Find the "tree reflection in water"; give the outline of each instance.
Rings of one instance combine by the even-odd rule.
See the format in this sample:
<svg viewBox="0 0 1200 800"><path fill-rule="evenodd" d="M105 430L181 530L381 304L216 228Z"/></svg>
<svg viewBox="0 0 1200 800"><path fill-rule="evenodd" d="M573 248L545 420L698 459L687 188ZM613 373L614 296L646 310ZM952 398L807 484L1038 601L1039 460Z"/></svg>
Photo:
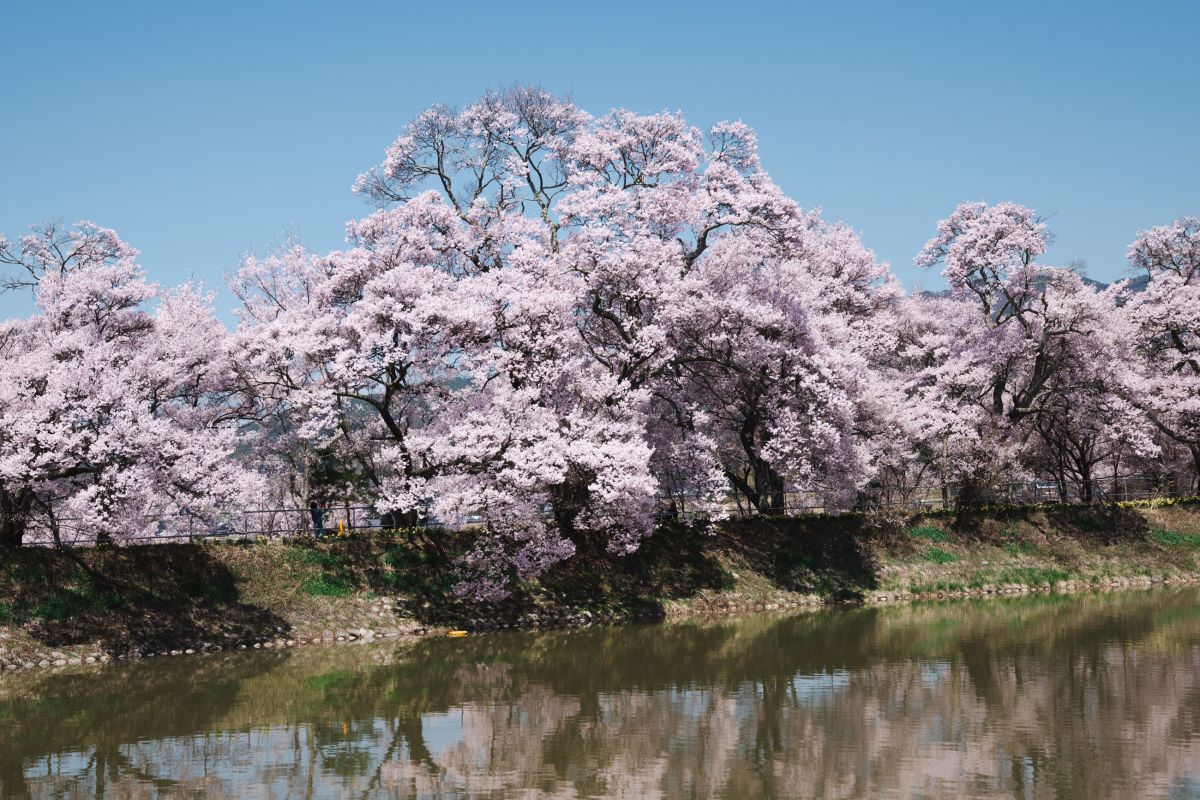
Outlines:
<svg viewBox="0 0 1200 800"><path fill-rule="evenodd" d="M832 611L697 623L487 636L194 658L55 674L5 675L0 684L0 794L6 797L135 797L192 795L240 797L660 797L664 798L981 797L1200 797L1200 592L1189 590Z"/></svg>

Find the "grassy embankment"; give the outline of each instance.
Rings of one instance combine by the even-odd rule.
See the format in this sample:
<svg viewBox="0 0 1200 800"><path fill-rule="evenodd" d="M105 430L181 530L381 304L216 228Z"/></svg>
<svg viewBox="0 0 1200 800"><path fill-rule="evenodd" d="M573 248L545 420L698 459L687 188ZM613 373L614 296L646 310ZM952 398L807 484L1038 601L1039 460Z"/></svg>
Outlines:
<svg viewBox="0 0 1200 800"><path fill-rule="evenodd" d="M494 608L464 604L449 593L453 581L447 563L419 539L403 532L359 536L317 543L307 541L177 545L69 550L28 549L0 554L0 668L133 655L387 635L443 627L549 626L811 605L840 600L877 601L1188 581L1200 578L1200 500L1152 504L995 510L964 516L927 514L887 525L860 515L730 521L707 531L665 528L632 556L578 555Z"/></svg>

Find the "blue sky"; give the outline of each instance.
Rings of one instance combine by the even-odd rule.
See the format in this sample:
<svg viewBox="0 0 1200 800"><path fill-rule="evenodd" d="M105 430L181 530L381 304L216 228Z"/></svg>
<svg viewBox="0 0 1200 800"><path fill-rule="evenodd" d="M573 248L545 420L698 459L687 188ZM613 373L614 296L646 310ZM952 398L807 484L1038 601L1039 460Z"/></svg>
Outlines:
<svg viewBox="0 0 1200 800"><path fill-rule="evenodd" d="M571 96L593 114L621 105L638 111L681 110L697 126L739 117L758 130L764 165L789 195L855 227L910 287L941 285L937 276L915 269L910 261L940 219L962 200L1016 200L1049 215L1058 240L1048 261L1087 260L1090 276L1107 281L1125 274L1124 249L1138 229L1200 211L1200 124L1195 49L1200 3L948 3L932 2L728 3L140 3L78 4L6 0L0 91L7 112L0 128L0 230L12 238L36 221L89 219L114 228L141 252L151 277L168 285L194 276L215 287L246 251L264 252L290 233L322 252L342 245L344 222L369 210L349 189L356 175L376 162L407 120L432 103L465 104L489 88L527 81ZM2 296L0 317L29 313L28 297Z"/></svg>

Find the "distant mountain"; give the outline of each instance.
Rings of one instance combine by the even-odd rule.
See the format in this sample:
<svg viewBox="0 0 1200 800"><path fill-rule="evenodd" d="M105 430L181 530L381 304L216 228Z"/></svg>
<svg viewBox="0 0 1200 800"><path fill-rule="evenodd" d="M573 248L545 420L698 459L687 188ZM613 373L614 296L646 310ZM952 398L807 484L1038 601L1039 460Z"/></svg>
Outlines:
<svg viewBox="0 0 1200 800"><path fill-rule="evenodd" d="M1147 289L1149 278L1145 274L1129 277L1129 289L1136 294ZM951 292L948 288L940 290L922 290L915 293L917 297L934 298L942 298L951 296ZM1086 276L1081 276L1082 281L1087 285L1101 291L1119 281L1114 281L1110 283L1102 282ZM1043 280L1039 288L1045 289L1045 284Z"/></svg>

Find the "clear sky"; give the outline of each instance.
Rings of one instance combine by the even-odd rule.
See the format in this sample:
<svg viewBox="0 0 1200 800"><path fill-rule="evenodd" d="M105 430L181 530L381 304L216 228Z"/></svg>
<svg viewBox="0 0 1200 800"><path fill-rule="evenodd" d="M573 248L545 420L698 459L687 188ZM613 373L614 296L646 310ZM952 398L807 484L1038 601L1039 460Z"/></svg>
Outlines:
<svg viewBox="0 0 1200 800"><path fill-rule="evenodd" d="M344 222L369 210L349 189L356 175L377 162L407 120L432 103L467 103L487 89L526 81L569 95L594 114L619 106L643 112L680 109L697 126L738 117L758 129L763 164L790 196L852 225L909 287L941 285L938 277L913 268L911 258L958 201L1015 199L1049 216L1058 240L1047 261L1087 260L1091 277L1109 281L1125 274L1124 249L1138 229L1200 211L1200 68L1196 56L1200 2L781 2L427 2L423 3L183 2L77 4L4 0L0 80L0 230L12 238L37 221L89 219L115 229L141 252L151 277L168 284L194 276L215 287L246 251L264 252L290 233L321 252L342 245ZM0 297L0 317L29 313L28 297Z"/></svg>

